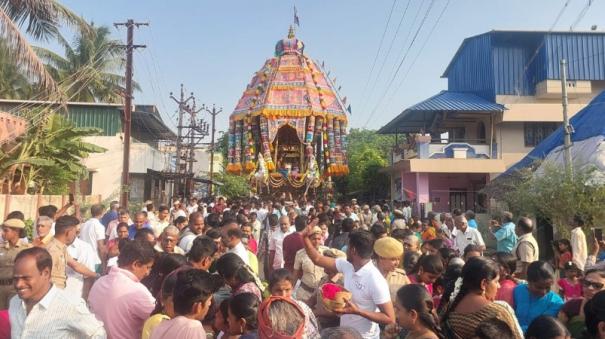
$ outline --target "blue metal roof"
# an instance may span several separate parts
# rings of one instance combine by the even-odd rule
[[[486,112],[501,112],[504,110],[504,106],[487,100],[474,94],[469,93],[446,91],[445,90],[409,108],[410,111],[460,111],[471,112],[475,111]]]
[[[464,39],[442,76],[448,78],[448,90],[460,92],[471,92],[493,101],[496,95],[534,95],[536,84],[547,79],[559,79],[559,61],[563,58],[567,59],[569,67],[568,80],[605,80],[605,32],[493,31]]]
[[[435,115],[440,112],[490,113],[501,112],[505,110],[504,106],[487,100],[481,97],[471,93],[454,92],[445,90],[425,100],[406,109],[394,119],[381,128],[377,133],[384,134],[414,132],[420,129],[425,129],[430,126],[430,122],[434,119]]]

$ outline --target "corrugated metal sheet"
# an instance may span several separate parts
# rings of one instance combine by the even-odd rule
[[[488,100],[493,100],[495,96],[494,77],[492,64],[491,33],[486,33],[465,40],[444,74],[448,79],[448,88],[450,91],[463,92],[472,92]]]
[[[605,80],[605,34],[583,33],[554,33],[548,34],[545,38],[545,50],[547,61],[547,75],[548,79],[560,79],[560,59],[566,58],[568,65],[568,79],[573,80]]]
[[[403,133],[416,132],[421,129],[425,130],[431,123],[439,112],[469,112],[482,113],[501,112],[505,110],[504,106],[490,101],[474,94],[469,93],[446,91],[441,91],[440,93],[408,108],[401,113],[387,124],[377,131],[381,134]]]
[[[67,116],[77,127],[95,127],[103,130],[102,135],[107,136],[113,136],[122,131],[121,118],[121,107],[114,105],[93,104],[89,105],[85,104],[71,104],[67,103]],[[44,102],[12,101],[8,100],[0,103],[0,110],[10,112],[19,116],[29,117],[36,113],[42,108],[47,108],[52,106],[56,108],[58,112],[63,112],[57,104]]]
[[[409,108],[410,111],[458,111],[471,112],[475,111],[484,112],[501,112],[505,109],[502,105],[489,101],[472,93],[468,93],[447,91],[441,91],[440,93]]]
[[[533,70],[528,67],[532,56],[528,48],[523,46],[506,45],[502,46],[493,46],[493,62],[495,89],[495,93],[499,95],[533,95],[535,92],[535,78]],[[537,65],[534,61],[533,65]]]
[[[534,95],[536,85],[546,79],[560,79],[559,61],[563,58],[568,59],[568,79],[573,80],[605,80],[605,32],[557,32],[505,31],[492,31],[487,33],[465,39],[463,43],[448,66],[443,76],[448,78],[448,89],[452,91],[465,92],[472,92],[489,100],[494,100],[496,95]]]
[[[102,129],[103,131],[102,135],[107,136],[112,136],[122,132],[121,119],[121,112],[119,108],[115,107],[76,106],[68,106],[68,116],[70,120],[74,122],[77,127],[94,127]]]

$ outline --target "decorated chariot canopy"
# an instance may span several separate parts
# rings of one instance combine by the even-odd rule
[[[275,56],[267,60],[261,69],[254,75],[230,117],[229,134],[229,147],[227,171],[236,174],[252,173],[261,183],[266,182],[272,187],[291,186],[295,188],[303,187],[313,175],[313,187],[317,187],[325,180],[333,176],[348,175],[346,152],[347,118],[345,104],[335,89],[334,84],[323,71],[317,63],[304,54],[304,43],[295,37],[292,26],[287,38],[279,41],[275,49]]]

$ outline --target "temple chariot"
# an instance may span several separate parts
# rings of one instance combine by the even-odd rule
[[[332,177],[348,174],[346,149],[347,121],[346,99],[340,97],[333,82],[325,73],[320,65],[305,54],[303,42],[295,37],[292,26],[287,38],[277,42],[274,57],[267,60],[261,69],[255,73],[230,117],[228,164],[226,169],[229,173],[248,176],[252,189],[260,195],[288,192],[300,196],[321,189],[328,192],[332,187]]]

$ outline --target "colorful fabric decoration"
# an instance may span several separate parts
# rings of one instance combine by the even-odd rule
[[[260,130],[262,146],[262,153],[268,169],[270,171],[274,171],[276,167],[272,159],[270,143],[269,140],[268,123],[266,118],[261,116],[260,119]]]

